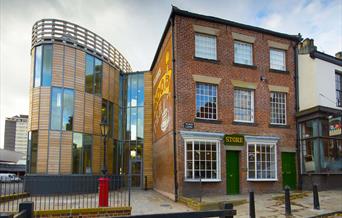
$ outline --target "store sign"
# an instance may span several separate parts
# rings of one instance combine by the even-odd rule
[[[194,129],[194,123],[192,122],[185,122],[184,124],[184,128],[187,129]]]
[[[341,130],[341,117],[337,117],[329,119],[329,136],[332,136],[341,135],[342,131]]]
[[[229,135],[225,134],[227,135],[224,135],[224,139],[223,140],[225,145],[226,145],[243,146],[245,141],[243,135],[235,134]]]

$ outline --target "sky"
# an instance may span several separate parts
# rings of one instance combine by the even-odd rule
[[[252,0],[227,0],[221,1],[185,0],[69,0],[0,0],[0,148],[3,147],[5,117],[21,114],[28,114],[29,104],[30,49],[31,45],[31,28],[36,21],[45,18],[55,18],[65,20],[79,25],[94,32],[104,38],[121,52],[129,62],[134,70],[148,70],[151,64],[171,10],[171,5],[175,5],[181,9],[243,23],[290,34],[301,34],[303,38],[314,38],[317,49],[331,55],[342,50],[342,0],[262,0],[258,1]]]

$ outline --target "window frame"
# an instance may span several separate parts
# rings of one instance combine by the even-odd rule
[[[196,85],[195,90],[195,117],[196,119],[205,120],[210,120],[208,121],[212,120],[213,121],[218,120],[218,84],[207,83],[201,82],[195,82],[195,87]],[[201,84],[213,86],[216,88],[216,96],[212,96],[216,98],[216,103],[215,101],[216,107],[216,113],[216,117],[215,119],[213,118],[198,117],[197,114],[197,85],[200,84]],[[208,95],[209,99],[211,96]],[[211,114],[214,115],[214,113]]]
[[[336,107],[337,107],[341,108],[342,106],[342,74],[337,71],[335,71],[335,87],[336,103]],[[336,77],[339,77],[340,87],[340,89],[337,89],[336,82],[337,84]],[[340,99],[338,99],[337,93],[341,94],[340,95]]]
[[[252,43],[247,42],[238,40],[234,40],[233,45],[234,56],[233,59],[234,63],[237,64],[249,66],[254,66],[254,44]],[[236,58],[235,45],[236,43],[250,45],[251,49],[251,64],[249,64],[238,62],[237,63]]]
[[[221,182],[221,148],[221,144],[220,140],[216,139],[212,139],[194,138],[186,138],[188,139],[184,139],[184,181],[187,182]],[[195,179],[194,176],[194,165],[193,163],[192,166],[192,170],[193,174],[191,179],[187,178],[187,170],[188,172],[187,165],[187,144],[188,142],[192,142],[192,153],[193,155],[192,156],[194,157],[194,143],[195,141],[206,142],[215,142],[216,144],[216,167],[217,173],[216,171],[217,178],[213,179],[200,179],[202,178]],[[194,164],[194,159],[193,157],[192,161]]]
[[[254,123],[255,121],[255,109],[254,94],[255,90],[253,89],[249,89],[237,87],[234,87],[234,93],[233,97],[234,97],[233,103],[233,107],[234,111],[233,112],[234,122],[249,123]],[[235,91],[238,91],[236,90],[243,91],[250,91],[251,93],[251,112],[252,112],[251,116],[251,120],[249,121],[243,120],[239,120],[235,119]]]
[[[194,47],[195,52],[194,53],[194,57],[197,58],[203,59],[216,61],[218,60],[217,55],[217,36],[215,35],[198,32],[195,32],[194,42],[195,46],[194,45],[195,49]],[[211,58],[207,57],[199,56],[196,51],[197,51],[197,47],[196,38],[197,36],[201,37],[205,37],[214,39],[215,43],[215,58]]]
[[[270,101],[270,124],[273,125],[279,125],[286,126],[287,124],[287,93],[285,92],[281,92],[271,91],[270,93],[270,99],[271,97],[272,93],[282,94],[284,95],[285,103],[284,113],[285,115],[285,123],[273,123],[272,120],[272,105],[271,98]]]
[[[32,88],[43,87],[50,87],[52,83],[53,65],[53,45],[51,44],[42,44],[40,45],[35,47],[33,54],[34,56],[33,79]],[[50,58],[48,58],[45,53],[49,50],[50,50]],[[46,68],[47,67],[45,61],[50,61],[50,67]],[[41,56],[39,58],[40,60],[38,64],[37,58],[37,54]],[[45,81],[46,78],[48,78],[48,81]],[[40,79],[37,82],[36,79]],[[37,50],[39,50],[38,54]],[[47,70],[47,72],[44,71]],[[36,76],[38,75],[39,77]]]
[[[73,89],[63,87],[51,86],[50,105],[49,124],[49,130],[60,131],[69,131],[73,132],[74,128],[75,102],[75,90]],[[64,129],[63,123],[65,104],[64,100],[65,98],[65,90],[73,92],[72,93],[72,103],[73,103],[72,107],[73,107],[71,111],[72,111],[72,117],[71,130]],[[61,105],[60,112],[59,128],[53,128],[52,125],[52,120],[54,116],[52,115],[54,114],[52,110],[53,110],[53,90],[57,90],[61,95],[59,96],[61,97],[60,102]],[[59,100],[57,99],[56,99],[57,101]]]
[[[278,162],[277,155],[277,143],[275,142],[264,142],[250,141],[246,143],[247,148],[246,150],[247,154],[246,152],[247,157],[246,157],[247,175],[247,181],[278,181],[278,165],[277,160]],[[275,172],[275,178],[256,178],[257,174],[256,175],[257,170],[256,169],[257,165],[257,161],[255,159],[255,177],[253,178],[249,178],[249,155],[248,157],[249,151],[249,145],[254,145],[254,152],[256,155],[256,149],[257,145],[274,145],[274,159],[275,169],[274,174]]]
[[[269,66],[271,70],[282,71],[286,72],[287,71],[286,60],[287,59],[286,56],[286,50],[281,49],[277,48],[270,47],[269,52]],[[271,57],[272,56],[271,53],[272,50],[278,52],[282,52],[284,56],[283,56],[284,58],[283,59],[284,69],[280,69],[272,68]]]

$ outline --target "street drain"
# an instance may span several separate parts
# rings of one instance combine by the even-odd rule
[[[159,206],[164,207],[170,207],[170,205],[168,204],[162,204]]]

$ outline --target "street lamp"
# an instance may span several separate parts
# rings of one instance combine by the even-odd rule
[[[101,171],[102,171],[103,176],[105,176],[107,172],[106,159],[106,139],[109,127],[108,123],[103,121],[103,122],[100,123],[101,130],[101,134],[103,138],[104,148],[104,149],[103,166]]]

